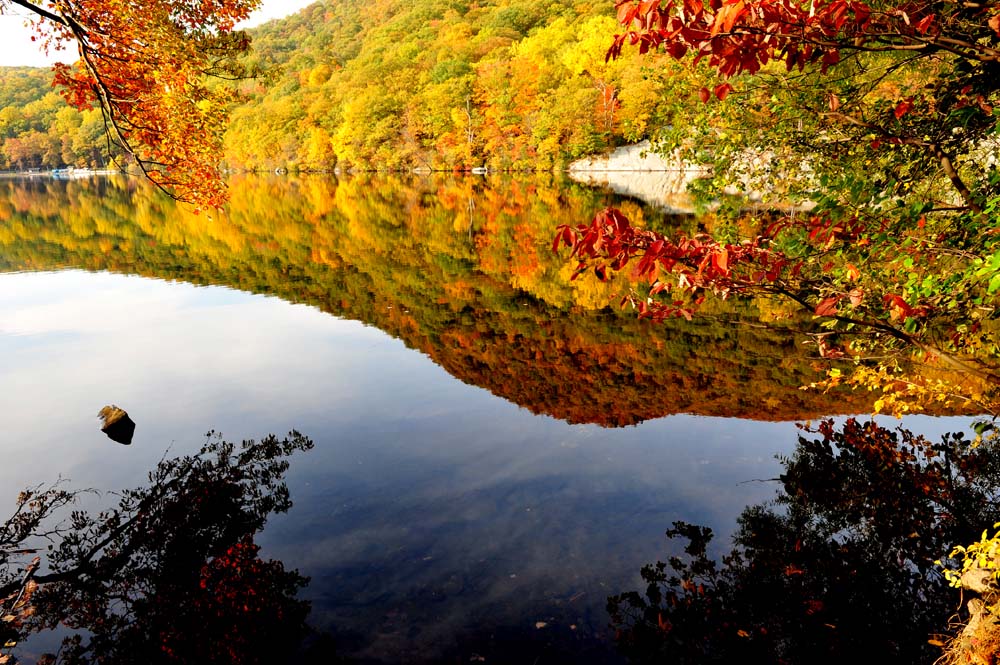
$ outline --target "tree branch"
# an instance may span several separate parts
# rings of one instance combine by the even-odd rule
[[[25,0],[8,0],[13,4],[17,5],[49,20],[64,26],[68,28],[72,27],[69,21],[63,17]]]
[[[828,112],[825,116],[837,119],[852,125],[869,129],[877,133],[882,137],[903,144],[926,148],[938,161],[944,173],[948,178],[969,209],[978,214],[983,214],[983,209],[971,191],[955,168],[950,156],[944,150],[939,143],[910,137],[900,136],[891,133],[881,126],[841,112]]]

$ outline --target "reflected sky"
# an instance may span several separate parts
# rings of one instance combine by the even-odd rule
[[[710,525],[723,535],[716,544],[725,550],[738,513],[747,505],[773,497],[778,466],[773,455],[790,453],[797,437],[794,425],[677,415],[618,430],[571,424],[531,413],[480,388],[460,382],[424,356],[374,328],[329,316],[314,308],[229,290],[101,273],[67,272],[0,275],[0,393],[5,420],[0,486],[11,500],[19,488],[65,476],[75,485],[110,489],[138,485],[163,454],[194,451],[212,428],[232,440],[297,429],[316,440],[316,449],[294,460],[289,479],[296,508],[274,520],[261,538],[266,552],[313,578],[305,594],[314,602],[313,624],[332,633],[354,654],[389,660],[435,658],[457,650],[467,662],[483,630],[579,645],[606,635],[605,596],[637,585],[640,565],[665,555],[663,532],[676,519]],[[131,448],[115,445],[101,433],[96,411],[110,402],[125,408],[138,425]],[[922,432],[959,425],[924,419]]]

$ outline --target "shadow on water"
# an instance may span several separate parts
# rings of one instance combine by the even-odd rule
[[[840,428],[825,420],[815,430],[804,427],[794,454],[784,462],[776,501],[744,509],[732,549],[719,563],[706,553],[712,530],[677,521],[667,537],[687,540],[686,555],[643,567],[641,575],[648,588],[609,597],[608,605],[619,648],[633,663],[709,663],[748,662],[793,663],[840,663],[852,658],[881,663],[932,663],[941,656],[940,644],[961,603],[957,592],[949,589],[937,561],[945,558],[952,547],[978,539],[981,528],[1000,519],[1000,458],[995,440],[980,444],[962,434],[946,434],[936,443],[903,428],[894,430],[849,418]]]
[[[310,605],[296,596],[309,580],[277,561],[262,558],[254,539],[271,515],[288,511],[292,504],[284,478],[290,456],[313,447],[309,439],[295,432],[283,439],[272,436],[235,445],[212,433],[198,454],[162,460],[151,473],[147,485],[118,493],[116,507],[96,513],[73,509],[84,492],[66,489],[62,483],[22,491],[11,517],[0,525],[0,642],[9,646],[0,653],[0,662],[93,663],[246,663],[309,662],[315,657],[331,663],[328,639],[311,634],[305,624]],[[66,636],[55,653],[32,653],[31,642],[9,654],[8,647],[40,632],[56,628]]]

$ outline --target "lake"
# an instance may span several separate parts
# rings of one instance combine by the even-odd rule
[[[800,432],[793,422],[869,411],[867,395],[799,390],[823,373],[811,350],[790,331],[757,325],[764,315],[750,304],[711,305],[705,318],[654,325],[609,306],[626,284],[569,278],[575,265],[550,250],[556,225],[583,221],[612,203],[650,227],[697,229],[698,218],[668,216],[631,200],[550,178],[353,176],[234,178],[231,205],[224,213],[194,214],[137,182],[120,178],[0,180],[0,379],[6,427],[0,485],[12,511],[18,490],[64,478],[74,487],[111,491],[141,486],[161,458],[196,452],[210,429],[236,441],[296,430],[313,439],[314,449],[293,455],[286,477],[294,505],[255,536],[262,555],[310,578],[298,596],[310,602],[308,641],[360,662],[620,662],[606,608],[607,596],[642,587],[641,566],[682,551],[663,534],[677,519],[713,528],[712,556],[724,554],[744,508],[776,498],[782,456],[793,455]],[[123,407],[137,424],[130,447],[113,442],[102,434],[96,412],[107,403]],[[28,639],[15,652],[28,663],[55,646],[65,629]],[[929,436],[964,427],[968,420],[914,417],[906,425]]]

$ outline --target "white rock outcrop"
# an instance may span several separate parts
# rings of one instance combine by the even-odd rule
[[[592,156],[572,162],[568,168],[569,175],[575,181],[589,185],[606,187],[617,193],[638,198],[648,203],[679,213],[693,212],[693,206],[686,187],[691,181],[708,175],[706,168],[701,166],[693,166],[675,158],[667,158],[652,151],[650,141],[646,140],[639,143],[621,147],[604,156]]]

